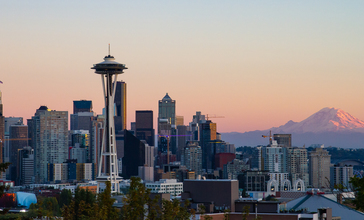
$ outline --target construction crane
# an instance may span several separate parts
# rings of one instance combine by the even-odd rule
[[[261,136],[264,138],[270,137],[269,138],[269,143],[272,144],[272,136],[271,129],[269,135],[270,136],[264,135]]]
[[[209,114],[206,114],[206,120],[209,120],[209,118],[226,118],[223,116],[219,116],[215,115],[209,116]]]

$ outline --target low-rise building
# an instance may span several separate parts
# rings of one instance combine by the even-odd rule
[[[181,194],[183,190],[183,183],[181,182],[177,182],[177,180],[175,179],[162,179],[158,181],[153,183],[145,183],[146,188],[151,189],[151,193],[169,193],[172,195],[176,196]]]

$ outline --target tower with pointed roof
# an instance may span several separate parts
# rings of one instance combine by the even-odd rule
[[[175,126],[175,122],[176,114],[175,115],[176,109],[176,101],[174,100],[166,93],[162,100],[159,100],[158,115],[158,135],[163,136],[170,135],[171,133],[171,129],[176,127]],[[165,151],[164,147],[160,147],[159,151]],[[160,139],[159,137],[159,141],[160,143]],[[160,144],[157,145],[161,146]]]

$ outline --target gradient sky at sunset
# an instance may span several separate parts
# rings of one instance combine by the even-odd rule
[[[107,53],[107,44],[111,43],[111,53],[118,62],[126,64],[129,69],[118,78],[127,82],[128,127],[135,117],[135,110],[153,110],[157,118],[158,101],[167,93],[177,102],[177,115],[185,116],[185,125],[189,122],[196,111],[225,116],[225,119],[214,119],[220,132],[260,130],[284,124],[289,120],[300,121],[325,107],[336,107],[364,120],[364,1],[213,1],[166,1],[0,1],[0,77],[5,116],[20,116],[26,119],[31,117],[40,105],[46,105],[51,109],[72,111],[72,100],[92,99],[95,113],[100,113],[104,103],[100,77],[89,68],[94,64],[100,62]]]

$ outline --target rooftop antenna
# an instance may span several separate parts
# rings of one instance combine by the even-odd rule
[[[110,42],[108,45],[108,54],[110,57]]]

